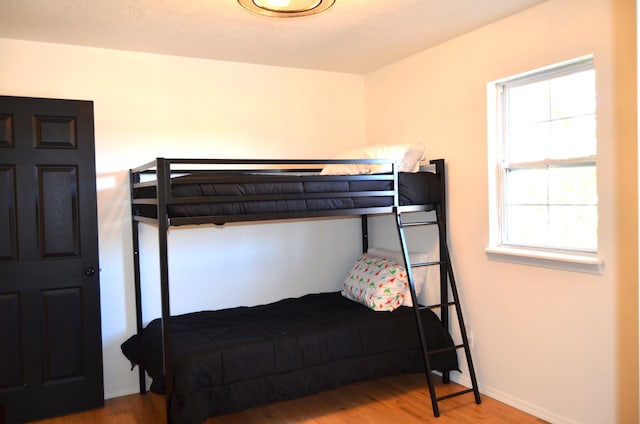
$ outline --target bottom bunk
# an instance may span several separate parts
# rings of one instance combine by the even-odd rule
[[[374,311],[335,292],[308,295],[259,306],[200,312],[171,317],[171,325],[174,379],[169,408],[170,421],[174,423],[200,423],[208,417],[234,412],[269,403],[304,396],[358,381],[400,374],[424,371],[424,362],[417,334],[414,308],[401,307],[391,312]],[[139,334],[133,336],[122,344],[123,353],[133,364],[142,367],[152,379],[151,391],[161,394],[164,390],[162,351],[162,324],[157,318]],[[435,314],[429,310],[422,310],[422,319],[430,350],[453,346],[453,341]],[[442,372],[458,370],[457,356],[454,350],[430,355],[431,368]]]

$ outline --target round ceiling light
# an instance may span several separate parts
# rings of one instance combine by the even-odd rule
[[[296,17],[316,14],[324,11],[330,8],[335,2],[335,0],[238,0],[238,3],[248,10],[255,13],[272,17]]]

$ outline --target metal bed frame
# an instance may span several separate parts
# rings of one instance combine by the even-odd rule
[[[463,317],[450,259],[447,243],[445,164],[443,158],[430,161],[441,181],[439,203],[433,204],[400,206],[399,202],[398,183],[398,173],[394,163],[387,160],[280,160],[246,159],[175,159],[157,158],[153,161],[130,170],[134,272],[135,276],[136,322],[138,334],[143,328],[139,236],[139,223],[146,223],[158,228],[163,356],[167,421],[169,422],[169,401],[173,389],[172,342],[170,327],[171,316],[170,311],[167,232],[169,227],[199,224],[223,224],[227,222],[262,221],[297,218],[360,216],[362,225],[362,248],[365,253],[368,248],[368,215],[391,214],[395,215],[399,238],[410,283],[410,288],[424,361],[426,378],[434,416],[440,416],[438,401],[473,391],[476,403],[481,402]],[[392,189],[382,191],[348,192],[349,197],[372,196],[384,196],[393,197],[393,205],[389,206],[298,212],[268,213],[187,217],[169,217],[168,207],[172,205],[206,203],[239,200],[274,200],[274,195],[195,197],[177,197],[173,195],[173,187],[182,182],[171,177],[193,172],[203,172],[225,181],[230,171],[234,175],[230,180],[235,183],[247,181],[240,173],[251,173],[253,182],[256,174],[264,173],[263,181],[275,178],[279,180],[290,175],[295,182],[302,173],[304,178],[316,181],[347,180],[351,181],[370,180],[387,180],[392,182]],[[429,356],[447,349],[464,351],[473,388],[438,397],[435,390]],[[450,348],[428,351],[422,324],[421,309],[439,309],[442,325],[448,330],[450,326],[449,307],[454,307],[457,315],[462,342]],[[440,261],[411,264],[406,244],[405,229],[424,225],[438,225]],[[419,305],[414,285],[412,268],[435,265],[440,267],[440,303],[426,306]],[[319,166],[328,164],[390,164],[392,172],[384,174],[341,176],[319,175]],[[434,211],[436,215],[436,221],[403,222],[402,215],[406,212]],[[278,200],[340,196],[346,196],[340,193],[320,194],[275,195]],[[147,187],[155,188],[155,197],[136,197],[134,191]],[[139,383],[140,393],[146,393],[146,383],[143,369],[139,369]],[[156,216],[146,216],[136,209],[141,205],[154,208]],[[450,378],[448,372],[442,374],[443,382],[448,383]],[[185,166],[197,168],[187,170]]]

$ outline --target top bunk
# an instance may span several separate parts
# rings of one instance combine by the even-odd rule
[[[231,222],[393,213],[396,209],[402,212],[427,211],[434,210],[444,199],[444,159],[432,160],[417,172],[400,172],[395,161],[380,159],[303,160],[237,159],[174,159],[159,158],[130,170],[133,220],[155,224],[159,222],[171,226],[202,224],[223,224]]]

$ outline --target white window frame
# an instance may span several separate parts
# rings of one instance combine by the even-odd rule
[[[571,164],[597,164],[595,155],[567,160],[558,160],[548,159],[532,162],[507,163],[503,161],[505,123],[503,122],[502,87],[507,83],[510,87],[546,78],[560,76],[584,69],[593,69],[593,57],[590,55],[493,82],[487,85],[488,112],[489,182],[489,244],[485,251],[490,259],[519,263],[523,264],[599,274],[603,269],[604,264],[596,251],[567,251],[555,248],[534,247],[504,244],[501,231],[505,224],[503,213],[504,197],[504,181],[505,169],[522,169],[541,166]]]

